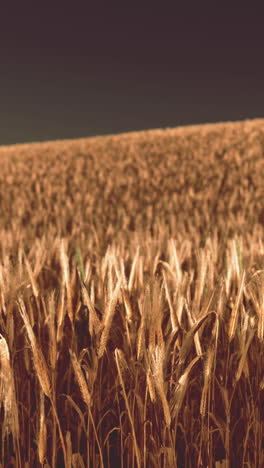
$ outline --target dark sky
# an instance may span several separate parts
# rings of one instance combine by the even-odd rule
[[[231,2],[225,9],[220,3],[186,2],[174,2],[176,7],[167,7],[165,2],[149,2],[137,7],[131,2],[124,3],[105,2],[106,6],[79,7],[77,2],[71,2],[71,8],[64,4],[47,7],[44,2],[36,2],[35,9],[24,9],[24,5],[7,11],[1,6],[0,25],[0,145],[24,142],[83,137],[153,128],[211,122],[240,120],[264,117],[264,41],[263,14],[249,3],[235,8]]]

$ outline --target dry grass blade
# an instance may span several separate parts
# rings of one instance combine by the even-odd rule
[[[258,319],[257,335],[260,341],[264,342],[264,277],[263,279],[258,281],[258,295],[251,286],[249,293],[255,307],[257,313]]]
[[[45,419],[44,395],[41,389],[40,388],[40,419],[39,426],[38,447],[38,452],[39,460],[40,464],[43,464],[46,456],[46,452],[47,434],[47,429]]]
[[[198,355],[197,357],[193,359],[187,367],[185,371],[182,375],[178,381],[178,382],[175,393],[171,402],[170,401],[171,413],[172,418],[176,420],[177,422],[178,415],[182,405],[183,401],[187,388],[191,371],[193,367],[200,358]]]
[[[72,448],[71,435],[70,431],[67,431],[66,436],[66,440],[67,458],[67,466],[70,467],[72,466]]]
[[[60,243],[60,255],[63,278],[63,281],[66,286],[67,291],[69,288],[70,279],[69,266],[67,257],[66,252],[65,239],[62,239]]]
[[[132,307],[130,302],[129,295],[128,291],[124,288],[122,288],[123,301],[124,303],[126,313],[126,317],[128,322],[131,323],[133,315]]]
[[[65,289],[63,288],[61,288],[59,302],[57,310],[57,331],[56,338],[58,344],[61,340],[63,335],[63,325],[65,314]]]
[[[192,345],[195,334],[208,317],[213,314],[215,315],[215,312],[211,312],[209,313],[208,313],[197,321],[188,332],[185,337],[182,344],[181,348],[179,352],[179,363],[182,364],[186,359],[190,351],[190,349]]]
[[[191,328],[191,330],[194,326],[199,315],[198,313],[196,319],[193,317],[197,314],[193,314],[191,310],[190,310],[187,302],[185,299],[185,307],[187,314],[189,325]],[[200,356],[202,355],[202,349],[199,336],[198,333],[195,333],[193,339],[194,339],[194,343],[196,350],[197,355]]]
[[[136,274],[136,270],[139,259],[139,248],[137,248],[136,254],[135,254],[131,269],[128,284],[128,289],[130,293],[132,289],[134,284],[134,279]]]
[[[228,333],[230,342],[233,338],[234,338],[236,325],[237,325],[238,315],[239,304],[242,297],[244,285],[245,283],[245,270],[244,270],[241,277],[240,282],[239,288],[235,303],[231,313],[231,315],[229,323],[229,328]]]
[[[49,311],[48,324],[50,340],[49,357],[49,361],[52,371],[55,372],[57,360],[57,350],[56,323],[55,325],[56,315],[55,305],[54,290],[48,298],[48,307]]]
[[[233,270],[234,271],[237,278],[241,277],[240,276],[241,270],[240,251],[240,242],[235,239],[232,239],[231,244],[231,262]]]
[[[242,354],[239,363],[235,378],[237,382],[240,378],[245,365],[246,360],[249,347],[255,334],[255,332],[254,330],[250,330],[248,338],[246,343],[242,350]]]
[[[72,456],[72,468],[85,468],[85,465],[83,460],[80,454],[81,453],[74,453]]]
[[[144,352],[146,348],[145,337],[146,323],[146,319],[147,303],[149,300],[149,295],[150,294],[146,293],[144,299],[145,300],[139,300],[139,308],[141,316],[140,326],[139,327],[137,337],[137,359],[140,360],[142,359]]]
[[[197,252],[198,262],[198,275],[197,282],[195,290],[195,295],[193,305],[193,310],[196,314],[200,308],[201,300],[204,289],[205,284],[206,274],[208,266],[208,257],[207,253],[203,250]]]

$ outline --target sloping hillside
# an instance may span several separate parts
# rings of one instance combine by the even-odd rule
[[[14,145],[0,148],[1,171],[0,176],[0,195],[1,229],[16,231],[27,240],[51,233],[76,239],[88,235],[92,225],[96,228],[99,238],[110,240],[118,232],[150,229],[152,233],[163,224],[173,236],[176,232],[188,237],[203,237],[215,229],[222,235],[232,235],[236,232],[251,232],[264,224],[264,119],[258,120],[192,126],[161,130],[153,130],[117,135],[76,140]]]

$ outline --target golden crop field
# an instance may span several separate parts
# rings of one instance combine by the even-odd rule
[[[216,467],[264,467],[264,119],[193,126],[92,138],[0,147],[0,297],[0,467],[144,467]]]

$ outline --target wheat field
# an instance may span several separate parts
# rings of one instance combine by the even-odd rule
[[[165,467],[239,467],[264,467],[264,118],[247,121],[200,125],[75,140],[0,146],[0,421],[0,467],[6,467]]]

